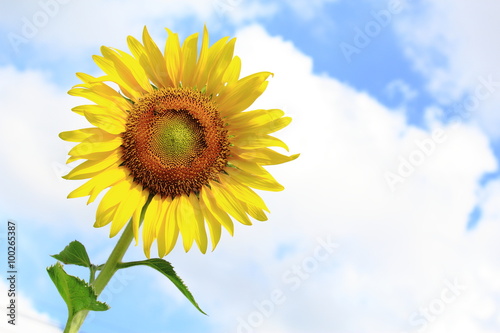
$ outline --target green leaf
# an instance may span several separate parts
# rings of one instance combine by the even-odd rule
[[[143,265],[148,266],[158,271],[164,275],[172,281],[172,282],[181,292],[201,313],[206,314],[198,305],[194,298],[184,283],[174,270],[173,266],[168,262],[162,259],[156,258],[146,260],[123,263],[118,264],[118,268],[125,268],[135,266]]]
[[[62,265],[59,262],[54,265],[47,268],[48,273],[62,297],[66,303],[68,308],[69,316],[71,318],[78,312],[82,310],[105,311],[109,309],[109,306],[105,303],[97,301],[97,296],[91,286],[84,281],[74,276],[68,275],[64,270]]]
[[[51,256],[54,258],[66,264],[73,264],[86,267],[90,267],[91,265],[90,260],[84,245],[79,242],[75,240],[65,247],[63,251],[58,254]]]

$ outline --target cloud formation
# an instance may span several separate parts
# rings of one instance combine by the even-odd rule
[[[481,125],[489,135],[497,139],[499,134],[497,130],[500,120],[498,114],[495,110],[500,102],[500,71],[498,67],[498,60],[500,56],[500,48],[496,39],[496,32],[500,27],[496,14],[500,9],[500,3],[494,0],[483,1],[477,5],[464,2],[447,1],[437,2],[433,1],[413,2],[406,2],[406,9],[397,19],[394,27],[408,58],[412,61],[413,65],[427,79],[427,89],[437,100],[446,105],[460,103],[470,95],[475,96],[477,88],[485,78],[491,78],[493,93],[489,98],[482,100],[472,111],[472,117],[479,120]]]
[[[487,286],[495,283],[493,271],[485,275],[477,272],[494,269],[495,262],[484,244],[497,248],[489,233],[482,229],[470,234],[466,231],[468,216],[478,201],[479,181],[484,173],[496,170],[496,164],[487,136],[471,125],[449,126],[436,121],[429,122],[427,131],[408,125],[402,113],[388,109],[369,96],[331,78],[312,74],[311,59],[298,51],[291,43],[269,35],[260,27],[252,26],[239,31],[237,52],[242,58],[246,73],[270,69],[276,74],[266,92],[255,107],[281,107],[294,118],[294,122],[282,135],[295,152],[302,152],[300,159],[274,172],[287,188],[283,193],[265,194],[272,211],[269,222],[248,228],[237,228],[234,240],[226,237],[214,254],[205,256],[174,254],[173,261],[196,289],[199,299],[212,300],[207,309],[214,323],[214,331],[261,332],[415,332],[419,330],[442,332],[444,327],[460,332],[489,332],[499,327],[484,324],[484,320],[492,319],[500,303]],[[415,160],[414,171],[392,192],[383,175],[388,171],[397,173],[402,159],[408,160],[419,150],[423,160]],[[440,131],[443,140],[430,146],[434,131]],[[200,277],[199,271],[212,271],[211,275]],[[479,262],[474,258],[485,258]]]

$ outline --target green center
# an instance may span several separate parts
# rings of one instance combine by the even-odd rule
[[[180,164],[185,165],[198,155],[204,144],[201,128],[197,121],[184,110],[170,110],[165,114],[159,118],[155,125],[154,133],[151,144],[151,147],[155,154],[167,163]]]

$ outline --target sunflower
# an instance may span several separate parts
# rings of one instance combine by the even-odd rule
[[[208,240],[206,226],[214,249],[221,238],[221,226],[233,235],[233,219],[245,225],[252,225],[250,218],[260,221],[268,220],[264,211],[270,212],[263,201],[252,189],[280,192],[283,188],[262,166],[284,163],[296,159],[298,155],[283,155],[267,147],[289,148],[285,143],[269,134],[284,128],[292,120],[278,109],[244,111],[265,91],[271,72],[261,72],[240,78],[241,59],[233,55],[235,39],[223,38],[210,46],[206,26],[203,32],[201,49],[198,54],[198,33],[187,37],[181,45],[177,34],[169,31],[163,54],[144,27],[142,43],[130,35],[127,40],[130,53],[107,47],[101,47],[102,56],[95,55],[93,59],[104,72],[105,76],[95,77],[80,72],[76,75],[83,83],[75,86],[69,91],[70,95],[86,98],[95,104],[77,106],[71,110],[85,117],[93,127],[59,133],[61,139],[79,143],[69,151],[68,163],[79,160],[85,160],[66,175],[64,179],[90,179],[70,193],[67,198],[89,196],[88,203],[92,203],[103,190],[110,188],[102,197],[96,211],[95,227],[102,227],[111,223],[110,237],[115,236],[131,218],[135,239],[137,245],[141,221],[144,252],[149,259],[152,242],[157,240],[158,256],[163,257],[172,250],[180,233],[186,252],[196,243],[202,253],[206,253]]]

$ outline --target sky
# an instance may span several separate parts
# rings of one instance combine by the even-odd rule
[[[66,195],[80,183],[61,179],[73,166],[64,164],[72,144],[59,140],[58,132],[89,126],[69,109],[84,102],[66,93],[78,81],[75,72],[101,75],[92,58],[102,44],[126,50],[126,36],[140,37],[145,25],[159,46],[166,40],[165,26],[184,38],[207,27],[212,43],[225,36],[237,36],[235,53],[242,59],[242,75],[266,70],[275,73],[266,91],[249,109],[280,108],[294,119],[290,126],[277,133],[300,158],[290,163],[268,168],[285,187],[283,192],[259,192],[271,210],[268,221],[248,226],[236,225],[234,238],[225,232],[217,249],[204,255],[178,246],[167,257],[208,316],[199,313],[168,280],[153,270],[135,267],[118,272],[100,298],[112,307],[109,311],[91,314],[80,332],[168,333],[172,332],[301,333],[431,333],[462,332],[491,333],[500,331],[500,183],[498,165],[500,158],[500,66],[500,48],[495,35],[500,29],[498,1],[340,0],[253,1],[249,0],[123,1],[30,0],[0,2],[0,185],[0,308],[1,332],[62,332],[68,311],[44,269],[56,262],[51,256],[76,239],[85,244],[93,262],[104,263],[117,239],[108,239],[109,228],[93,229],[96,204],[86,205],[86,198],[66,200]],[[17,223],[18,313],[17,326],[7,324],[7,224],[10,219]],[[144,260],[142,245],[130,248],[125,260]],[[87,271],[66,266],[68,273],[87,279]]]

